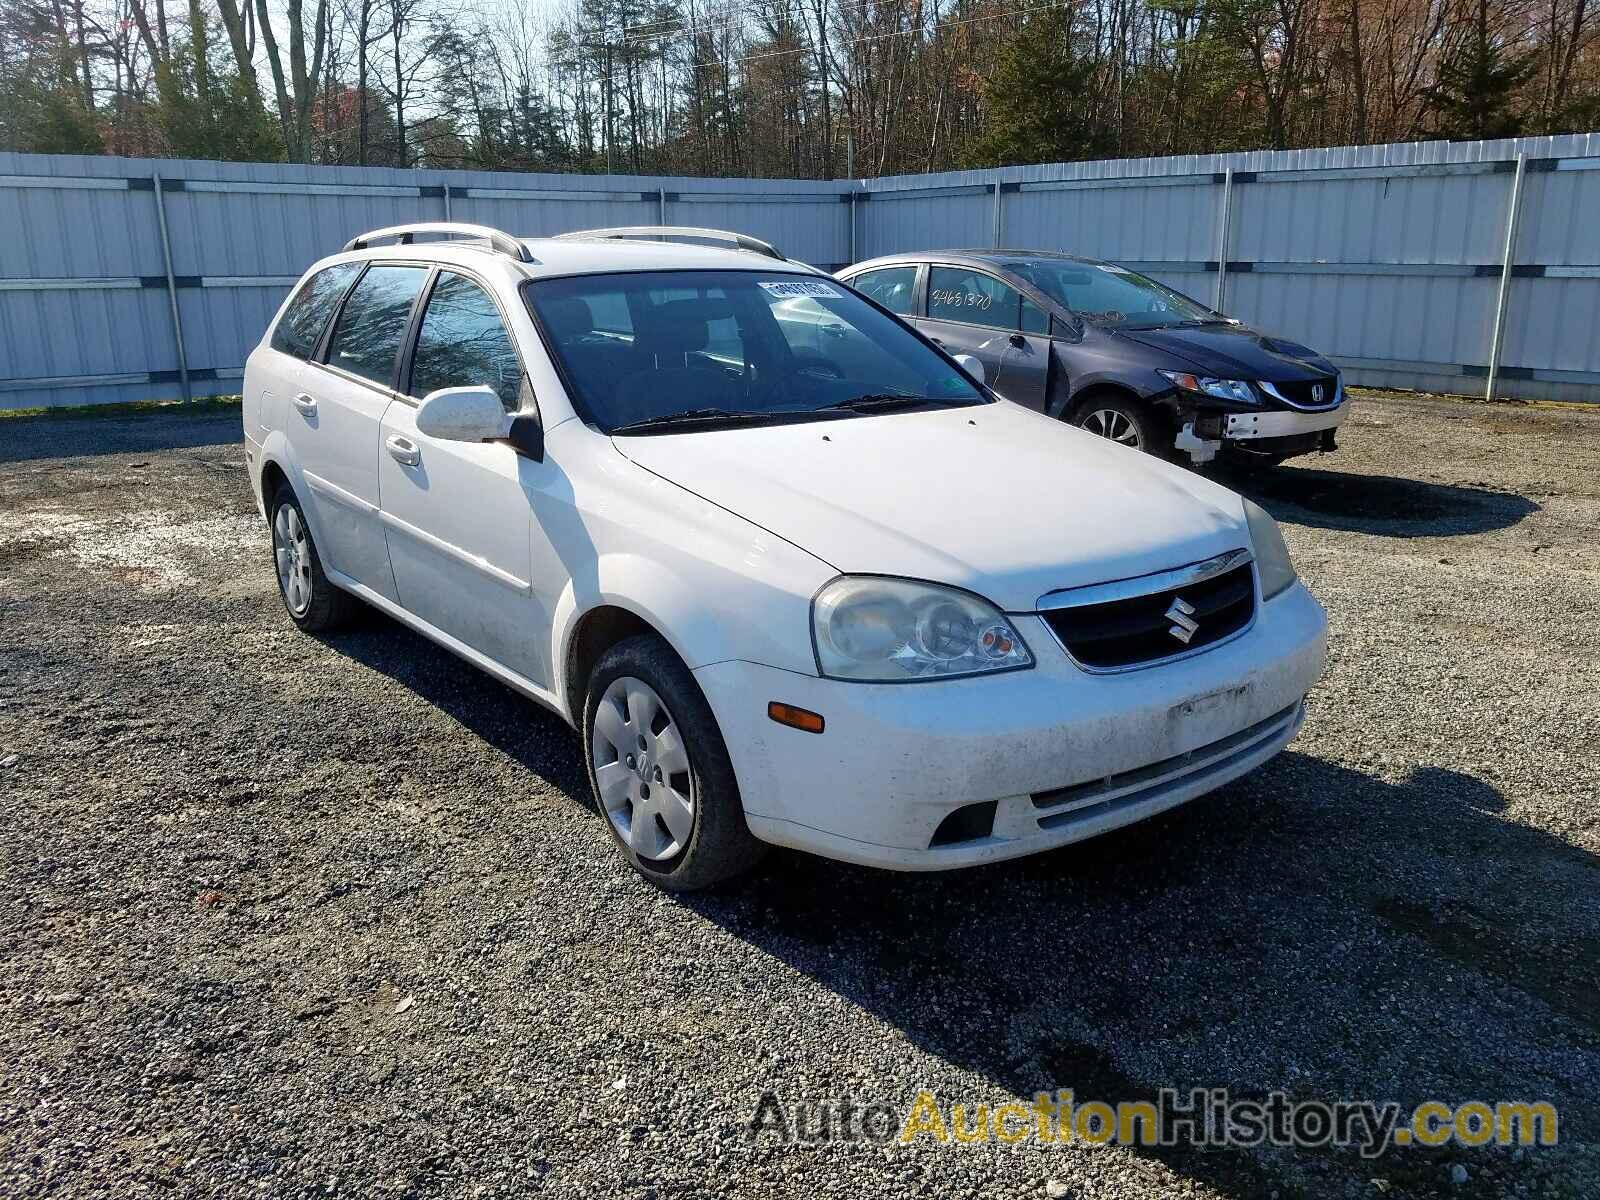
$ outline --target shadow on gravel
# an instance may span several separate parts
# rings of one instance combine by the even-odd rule
[[[780,853],[749,886],[732,893],[684,897],[686,905],[903,1032],[911,1042],[1020,1096],[1069,1087],[1079,1100],[1153,1099],[1160,1088],[1230,1087],[1238,1099],[1284,1090],[1296,1098],[1396,1100],[1549,1099],[1561,1110],[1563,1142],[1600,1133],[1591,1085],[1600,1065],[1600,945],[1589,933],[1600,858],[1502,816],[1501,795],[1470,774],[1419,768],[1400,785],[1291,751],[1257,773],[1150,823],[1018,863],[930,877],[879,872]],[[1319,1149],[1284,1155],[1185,1146],[1136,1150],[1231,1197],[1371,1193],[1371,1178],[1389,1179],[1399,1195],[1500,1196],[1521,1177],[1506,1152],[1405,1149],[1365,1162],[1353,1150]],[[1451,1187],[1450,1163],[1472,1162],[1472,1182]]]
[[[1281,521],[1318,528],[1354,531],[1396,538],[1452,536],[1481,533],[1511,527],[1541,507],[1520,494],[1398,478],[1284,466],[1262,474],[1243,478],[1231,476],[1225,482],[1266,506]]]
[[[369,608],[352,629],[314,636],[330,649],[386,675],[459,722],[468,731],[511,758],[586,808],[594,809],[575,731],[558,716],[383,614]]]
[[[33,417],[0,419],[0,463],[128,453],[150,453],[159,451],[231,444],[243,442],[239,406],[204,406],[201,413],[164,409],[142,415],[126,417]]]

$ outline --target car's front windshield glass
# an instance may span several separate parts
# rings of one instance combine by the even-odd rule
[[[526,286],[526,295],[561,366],[582,416],[608,432],[656,432],[721,423],[770,423],[856,416],[864,413],[988,403],[984,395],[966,376],[907,329],[843,285],[823,277],[770,271],[664,271],[575,276],[535,281]]]
[[[1217,313],[1150,278],[1113,264],[1073,261],[1032,260],[1005,264],[1007,268],[1091,323],[1115,328],[1148,329],[1222,321]]]

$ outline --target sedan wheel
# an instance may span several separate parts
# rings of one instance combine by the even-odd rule
[[[1143,449],[1139,428],[1126,414],[1116,409],[1104,408],[1090,411],[1084,415],[1079,425],[1087,431],[1135,449]]]
[[[310,607],[313,594],[310,553],[305,527],[295,506],[287,503],[278,506],[272,528],[277,575],[285,602],[292,616],[303,619]]]
[[[596,708],[591,741],[591,756],[598,793],[607,816],[621,841],[643,861],[660,862],[678,856],[688,845],[694,829],[697,806],[697,788],[681,728],[658,693],[650,685],[635,677],[625,675],[610,682]]]

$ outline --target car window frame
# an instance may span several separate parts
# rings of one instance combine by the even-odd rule
[[[533,405],[532,409],[508,410],[508,415],[538,413],[538,401],[528,366],[527,356],[523,353],[504,304],[489,281],[477,271],[451,263],[434,263],[414,308],[398,361],[395,395],[413,407],[418,407],[425,397],[414,397],[410,390],[413,380],[416,347],[427,308],[440,276],[448,272],[462,275],[481,289],[494,304],[526,384],[525,390]]]
[[[307,271],[294,288],[267,334],[267,345],[269,349],[303,364],[316,362],[330,330],[342,309],[346,297],[365,272],[365,264],[360,260],[346,260],[331,263],[319,269]],[[305,357],[283,350],[274,344],[278,332],[296,301],[308,288],[314,279],[328,272],[349,266],[356,268],[335,300]]]
[[[341,380],[358,384],[395,399],[404,398],[398,388],[399,373],[403,362],[408,363],[409,347],[415,333],[420,300],[429,290],[439,263],[409,258],[377,258],[365,260],[362,269],[341,298],[319,341],[315,358],[307,361]],[[420,268],[425,272],[424,280],[414,298],[388,385],[347,370],[327,361],[333,338],[350,298],[365,276],[375,266],[398,266]]]
[[[882,308],[903,319],[915,318],[918,314],[919,286],[921,282],[921,264],[916,262],[894,262],[859,271],[843,281],[854,290],[861,292],[857,282],[868,275],[873,275],[891,271],[910,271],[912,275],[909,306],[905,313]],[[865,297],[867,293],[860,292]]]
[[[922,278],[922,317],[927,320],[992,331],[997,334],[1017,333],[1026,336],[1051,336],[1047,333],[1023,330],[1020,323],[1020,303],[1015,324],[1009,327],[961,320],[932,314],[928,310],[931,299],[931,272],[936,268],[965,271],[987,277],[1009,289],[1021,299],[1025,299],[1049,316],[1050,309],[1040,304],[1019,286],[1019,282],[1008,279],[992,269],[967,263],[952,262],[947,260],[930,260],[925,263]]]

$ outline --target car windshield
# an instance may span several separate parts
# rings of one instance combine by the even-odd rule
[[[838,282],[816,276],[754,271],[672,271],[588,275],[535,281],[526,286],[526,295],[561,366],[581,415],[607,432],[656,433],[719,424],[785,422],[861,416],[872,412],[981,404],[990,402],[967,377],[905,327]]]
[[[1027,281],[1089,322],[1099,325],[1131,329],[1145,329],[1225,322],[1219,314],[1154,280],[1114,264],[1073,261],[1032,261],[1005,263],[1006,269]]]

